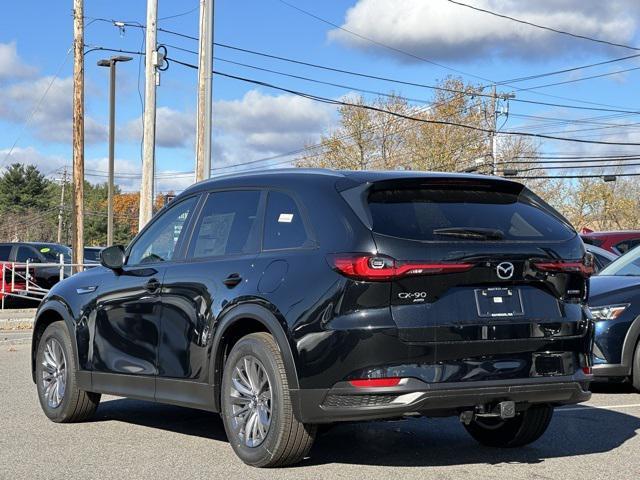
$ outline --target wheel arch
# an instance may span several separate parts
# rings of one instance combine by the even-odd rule
[[[640,348],[640,314],[633,321],[629,327],[625,336],[623,343],[621,359],[621,364],[629,368],[629,374],[631,374],[635,356],[636,348]]]
[[[209,373],[209,382],[216,387],[215,405],[218,412],[220,408],[220,388],[224,363],[226,357],[235,343],[245,335],[261,331],[270,333],[274,338],[282,355],[290,389],[298,389],[299,385],[296,366],[291,346],[288,339],[285,318],[277,318],[276,313],[262,305],[254,304],[240,304],[225,313],[219,324],[214,337],[211,358],[211,367]]]
[[[34,320],[31,349],[31,367],[32,379],[35,384],[35,370],[37,349],[41,338],[44,332],[48,326],[57,321],[63,321],[66,327],[70,338],[76,361],[78,357],[77,346],[74,331],[72,316],[67,307],[60,300],[51,300],[40,307]],[[79,367],[75,365],[76,369]]]

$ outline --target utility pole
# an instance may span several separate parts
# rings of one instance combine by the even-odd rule
[[[122,56],[115,56],[108,59],[101,60],[97,62],[97,66],[109,67],[110,71],[110,83],[109,87],[110,91],[109,100],[109,142],[108,175],[108,191],[107,214],[107,246],[113,246],[113,232],[114,228],[113,209],[114,183],[114,160],[115,154],[114,150],[115,144],[115,106],[116,84],[116,66],[118,62],[126,62],[132,60],[132,57]]]
[[[498,151],[497,144],[498,118],[500,114],[497,110],[498,104],[498,100],[509,101],[507,100],[515,98],[515,94],[511,93],[502,94],[498,94],[496,86],[494,83],[492,90],[490,105],[490,127],[489,138],[491,151],[492,167],[492,174],[497,177],[498,173]]]
[[[73,83],[73,223],[72,246],[72,263],[79,265],[84,263],[83,251],[84,247],[84,9],[83,0],[74,0],[74,60]],[[83,267],[77,266],[73,269],[80,272]]]
[[[158,0],[147,0],[145,67],[145,94],[143,128],[143,143],[142,176],[140,195],[139,218],[139,226],[140,230],[149,222],[153,214],[154,181],[155,167],[155,138],[156,116],[156,97],[158,54],[157,49],[157,18]]]
[[[65,190],[67,179],[67,171],[66,166],[63,172],[61,188],[61,192],[59,209],[58,220],[57,239],[57,243],[62,243],[62,238],[63,216],[64,206]]]
[[[199,52],[198,79],[197,119],[196,132],[196,157],[195,180],[200,181],[210,177],[211,165],[212,106],[213,31],[214,27],[213,21],[214,17],[214,0],[200,0]]]

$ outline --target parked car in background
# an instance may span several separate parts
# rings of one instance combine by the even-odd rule
[[[19,297],[25,296],[26,279],[18,275],[13,274],[13,269],[11,263],[7,263],[0,261],[0,301],[4,307],[20,306],[25,301]]]
[[[587,243],[585,245],[586,251],[591,253],[594,257],[594,269],[596,273],[600,271],[612,262],[617,259],[620,255],[611,252]]]
[[[619,255],[623,254],[634,248],[640,244],[640,231],[602,231],[596,232],[588,230],[582,230],[581,235],[584,242],[604,249]]]
[[[301,461],[310,449],[319,424],[419,416],[458,416],[469,434],[480,443],[496,447],[519,447],[535,441],[546,431],[556,406],[589,400],[590,364],[593,327],[585,303],[592,258],[568,221],[520,183],[488,176],[414,172],[347,172],[295,169],[233,175],[199,183],[186,190],[159,212],[125,250],[115,245],[102,251],[102,267],[88,269],[55,286],[37,311],[32,344],[32,376],[44,414],[57,423],[90,419],[104,392],[220,412],[231,447],[245,463],[256,466],[283,466]]]
[[[65,264],[71,263],[71,251],[69,247],[55,243],[21,242],[16,242],[12,243],[0,243],[0,262],[30,263],[35,267],[29,270],[33,283],[44,289],[49,289],[59,281],[60,277],[60,268],[57,266],[51,266],[39,267],[38,264],[59,264],[61,256]],[[70,268],[65,267],[65,276],[70,275]]]
[[[640,390],[640,246],[620,257],[591,279],[589,305],[595,322],[594,373],[596,380],[615,381],[631,381],[636,389]]]
[[[100,253],[105,247],[84,247],[84,264],[100,264]]]

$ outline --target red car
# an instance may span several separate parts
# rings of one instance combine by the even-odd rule
[[[584,242],[604,249],[619,255],[623,254],[640,244],[640,231],[605,231],[595,232],[587,229],[582,229],[581,236]]]

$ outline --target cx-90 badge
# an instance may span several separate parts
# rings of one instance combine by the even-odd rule
[[[514,274],[514,265],[509,262],[503,262],[498,265],[496,269],[497,275],[500,279],[505,280],[511,279]]]

